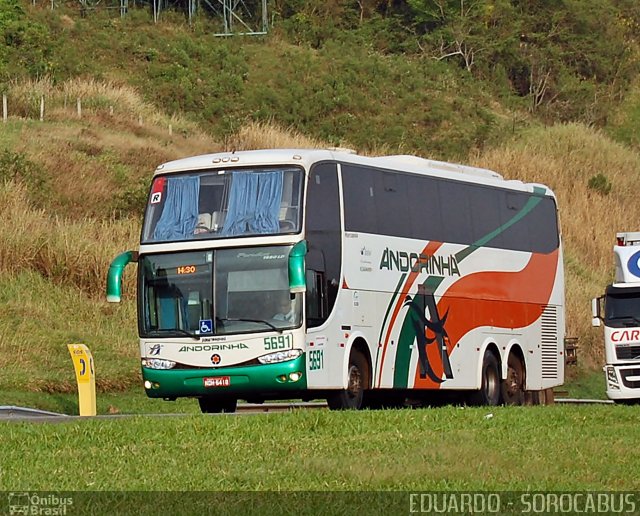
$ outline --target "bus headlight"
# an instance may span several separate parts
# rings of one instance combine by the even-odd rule
[[[174,368],[176,366],[176,362],[169,360],[157,358],[142,358],[142,366],[152,369],[156,369],[165,370]]]
[[[289,349],[291,350],[286,350],[268,354],[257,358],[261,364],[270,364],[282,362],[295,359],[299,357],[302,353],[302,349]]]

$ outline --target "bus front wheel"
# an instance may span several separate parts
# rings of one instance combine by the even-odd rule
[[[202,413],[232,413],[236,411],[237,405],[237,399],[225,399],[211,398],[203,397],[198,399],[199,405]]]
[[[369,370],[367,361],[363,354],[356,350],[353,350],[350,356],[348,374],[348,383],[346,389],[337,391],[329,395],[327,400],[328,405],[331,410],[354,410],[361,409],[363,405],[364,391],[369,387]]]

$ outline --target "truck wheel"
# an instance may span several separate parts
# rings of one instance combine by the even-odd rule
[[[518,356],[510,352],[508,359],[507,368],[507,376],[501,383],[501,392],[503,401],[507,405],[523,405],[525,397],[524,392],[525,375],[524,366]]]
[[[497,359],[493,353],[487,350],[484,355],[483,360],[481,376],[481,385],[479,390],[472,393],[471,398],[472,405],[480,405],[495,406],[499,404],[501,397],[499,364]]]
[[[232,413],[236,411],[237,407],[237,399],[224,399],[203,397],[198,399],[199,405],[202,413]]]
[[[327,401],[328,405],[331,410],[357,410],[363,408],[364,390],[369,388],[369,370],[367,361],[363,354],[356,350],[353,350],[350,355],[348,373],[348,384],[347,389],[336,391],[328,396]]]

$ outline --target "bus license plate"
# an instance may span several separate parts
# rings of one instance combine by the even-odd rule
[[[220,377],[207,377],[203,378],[205,388],[226,387],[230,386],[230,376],[222,376]]]

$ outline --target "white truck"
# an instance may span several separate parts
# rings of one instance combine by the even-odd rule
[[[616,234],[617,242],[613,249],[615,262],[615,282],[607,287],[604,295],[592,300],[592,326],[600,326],[604,322],[605,364],[604,368],[608,398],[617,403],[633,403],[640,402],[640,232],[625,232]]]

